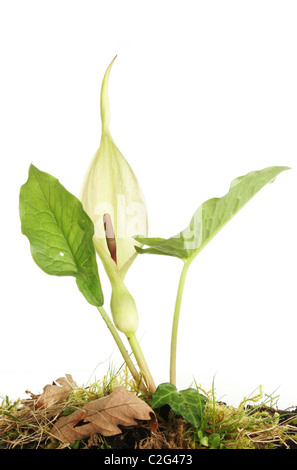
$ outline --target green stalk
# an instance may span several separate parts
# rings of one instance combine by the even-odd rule
[[[97,307],[101,315],[112,335],[131,373],[136,382],[140,384],[141,390],[146,393],[147,391],[142,382],[141,378],[132,361],[129,354],[124,345],[114,325],[110,319],[103,306]]]
[[[135,333],[131,333],[126,335],[129,342],[134,355],[139,367],[142,372],[144,376],[144,379],[148,388],[148,390],[152,393],[154,393],[156,389],[156,386],[153,379],[145,359],[137,339]]]
[[[177,342],[177,338],[179,318],[182,298],[183,292],[186,276],[190,262],[188,261],[184,261],[184,265],[181,274],[177,294],[174,313],[172,329],[171,342],[170,368],[170,382],[176,386],[176,362]]]

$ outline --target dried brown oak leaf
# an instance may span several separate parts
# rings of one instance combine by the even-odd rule
[[[124,387],[117,387],[111,394],[88,403],[68,416],[62,417],[55,423],[51,431],[51,435],[64,443],[72,443],[90,436],[95,433],[105,436],[113,436],[122,432],[118,425],[127,426],[138,425],[138,421],[151,421],[154,423],[156,420],[155,414],[149,405],[132,393],[127,391]]]
[[[77,386],[73,379],[71,375],[65,373],[65,377],[58,378],[52,385],[46,385],[43,389],[43,393],[39,397],[35,405],[39,408],[49,408],[54,405],[66,399],[73,388],[77,387]]]

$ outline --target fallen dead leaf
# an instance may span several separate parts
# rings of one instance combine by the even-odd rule
[[[92,434],[100,434],[104,436],[113,436],[122,432],[118,426],[129,426],[138,425],[138,421],[145,421],[156,422],[156,418],[155,414],[148,404],[123,387],[117,387],[111,394],[88,403],[78,410],[67,416],[60,418],[54,425],[51,431],[51,435],[64,443],[72,443],[90,436]]]
[[[65,373],[65,377],[58,378],[52,385],[47,385],[43,388],[43,392],[37,400],[36,405],[37,408],[49,408],[54,405],[63,401],[67,398],[69,394],[77,385],[74,381],[71,375]]]

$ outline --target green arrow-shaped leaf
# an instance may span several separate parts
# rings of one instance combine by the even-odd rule
[[[196,389],[191,388],[180,391],[178,391],[174,385],[170,383],[163,383],[158,386],[154,394],[152,395],[151,406],[154,409],[158,408],[164,405],[169,405],[176,415],[180,415],[191,424],[195,427],[199,426],[204,405],[207,400],[207,398],[199,393]]]
[[[29,238],[32,257],[38,266],[47,274],[61,276],[74,276],[79,288],[89,303],[100,307],[103,303],[103,295],[99,278],[95,251],[92,240],[94,229],[93,223],[84,210],[80,201],[63,187],[56,178],[39,170],[32,164],[29,169],[29,176],[27,182],[20,188],[19,207],[22,233]]]
[[[174,256],[186,260],[192,260],[223,227],[255,194],[267,184],[273,182],[277,175],[283,171],[290,168],[286,167],[275,166],[266,168],[262,170],[249,173],[232,181],[229,192],[224,196],[220,198],[212,198],[203,203],[197,210],[191,220],[187,228],[176,235],[168,239],[160,238],[145,238],[140,236],[134,237],[140,243],[150,248],[141,248],[135,245],[135,249],[140,253],[147,253]]]

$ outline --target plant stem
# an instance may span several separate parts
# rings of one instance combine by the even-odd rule
[[[176,363],[177,341],[178,326],[181,304],[182,298],[185,281],[187,272],[190,262],[184,261],[184,265],[181,274],[177,294],[174,313],[172,328],[171,343],[170,367],[170,382],[176,386]]]
[[[156,386],[153,379],[145,359],[137,339],[135,333],[130,333],[132,334],[126,335],[128,340],[130,344],[134,355],[139,367],[143,374],[144,375],[144,379],[150,392],[154,393],[156,389]]]
[[[131,373],[136,382],[140,384],[141,391],[147,392],[147,391],[142,382],[141,378],[132,361],[129,354],[124,345],[114,325],[110,319],[103,306],[97,307],[101,315],[112,335]]]

